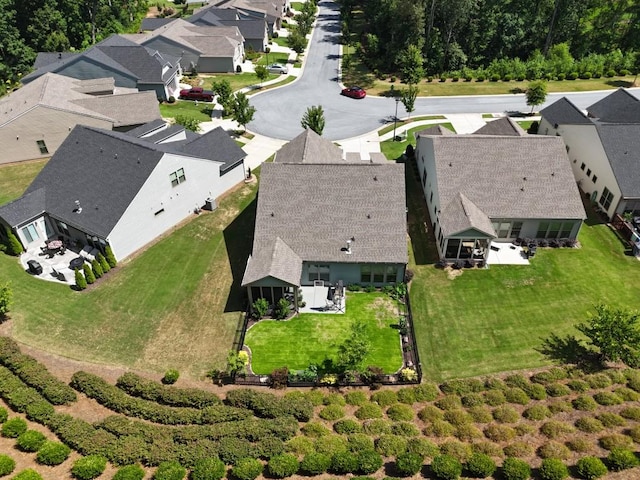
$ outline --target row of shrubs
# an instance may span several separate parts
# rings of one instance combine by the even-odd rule
[[[119,388],[110,384],[100,377],[89,373],[80,371],[72,375],[71,386],[78,391],[86,395],[114,412],[162,424],[170,425],[208,424],[243,420],[253,415],[248,409],[230,407],[223,405],[214,405],[199,409],[187,407],[175,407],[158,404],[152,401],[129,396]]]
[[[586,80],[593,78],[602,78],[600,77],[612,78],[616,76],[624,76],[631,75],[631,71],[624,69],[617,71],[612,68],[604,72],[597,71],[593,73],[589,71],[580,72],[574,71],[566,73],[544,73],[537,76],[522,73],[515,75],[509,73],[502,75],[495,73],[491,74],[483,70],[468,72],[462,74],[459,72],[454,72],[439,78],[439,82],[445,82],[448,78],[453,82],[457,82],[461,80],[468,82],[474,81],[481,82],[487,81],[494,82],[503,81],[503,82],[531,80],[537,80],[541,79],[550,81],[553,80],[560,81],[581,79]],[[434,81],[434,76],[429,76],[426,81],[430,83]],[[393,76],[390,81],[394,82]]]
[[[129,372],[119,377],[117,381],[116,386],[128,394],[137,397],[169,406],[199,408],[222,404],[221,400],[216,394],[199,389],[192,388],[188,389],[164,385],[162,383],[147,379],[133,373]]]
[[[52,375],[43,364],[40,363],[32,357],[21,352],[15,341],[7,337],[0,337],[0,364],[5,366],[15,374],[22,379],[23,382],[39,391],[48,401],[55,405],[69,404],[76,401],[76,394],[72,388]]]
[[[267,418],[276,418],[291,415],[299,421],[304,422],[308,421],[312,418],[314,407],[313,403],[303,396],[291,396],[284,398],[278,397],[273,394],[245,388],[232,390],[227,393],[225,401],[228,405],[253,411],[256,416]]]
[[[99,252],[95,259],[90,262],[90,264],[86,263],[82,264],[82,269],[75,269],[75,278],[76,288],[80,290],[86,289],[88,284],[92,284],[99,279],[117,265],[117,262],[109,245],[105,247],[106,256]]]

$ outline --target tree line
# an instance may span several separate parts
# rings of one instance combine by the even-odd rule
[[[38,51],[53,52],[75,50],[83,50],[114,33],[135,32],[148,7],[146,0],[0,0],[0,90],[0,94],[11,88],[22,76],[30,71]]]
[[[593,54],[640,52],[640,2],[633,0],[542,0],[535,2],[519,0],[340,0],[343,38],[357,38],[368,61],[373,68],[389,72],[399,67],[399,54],[412,45],[417,46],[424,57],[427,74],[436,74],[468,68],[475,69],[488,66],[495,59],[519,59],[523,61],[537,55],[546,57],[555,44],[568,44],[572,56],[577,59]]]

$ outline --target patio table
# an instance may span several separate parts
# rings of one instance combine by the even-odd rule
[[[60,240],[54,240],[47,243],[47,248],[50,250],[57,250],[63,247],[63,242]]]
[[[69,265],[72,270],[74,270],[82,267],[84,260],[82,257],[76,257],[70,261]]]

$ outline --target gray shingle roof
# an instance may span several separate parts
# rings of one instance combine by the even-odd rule
[[[195,10],[193,14],[186,19],[189,22],[195,25],[201,24],[204,25],[215,25],[217,21],[224,20],[235,20],[239,18],[237,10],[230,8],[221,8],[214,5],[204,6]]]
[[[155,92],[151,91],[144,92],[118,95],[98,96],[90,96],[86,98],[72,101],[75,103],[95,112],[114,118],[113,127],[119,127],[143,124],[161,117]]]
[[[267,163],[262,165],[256,217],[253,252],[257,253],[271,245],[276,237],[280,237],[303,261],[354,263],[406,263],[408,259],[406,239],[406,210],[404,164],[289,164]],[[346,240],[353,238],[351,254],[345,254]]]
[[[12,228],[41,214],[45,211],[45,189],[41,188],[25,194],[22,197],[4,205],[0,206],[0,218],[3,218]]]
[[[456,134],[447,128],[440,125],[435,125],[419,131],[415,133],[415,137],[426,135],[454,135]]]
[[[127,131],[126,134],[134,137],[141,138],[146,135],[148,135],[166,126],[167,124],[163,119],[159,118],[146,123],[135,128]]]
[[[173,18],[144,18],[141,23],[140,31],[152,31],[165,25],[175,20]]]
[[[312,130],[308,128],[293,139],[276,152],[275,162],[280,163],[344,163],[342,156],[342,150],[330,141],[323,138]]]
[[[601,122],[614,123],[640,123],[640,100],[623,88],[619,88],[614,92],[587,108],[589,116],[596,118]]]
[[[502,117],[498,119],[490,121],[473,133],[475,134],[490,135],[524,136],[528,134],[520,127],[520,125],[509,117]]]
[[[491,219],[503,218],[536,219],[545,218],[554,219],[585,219],[585,213],[569,162],[562,138],[558,137],[528,135],[523,137],[502,136],[465,135],[428,137],[433,143],[436,173],[441,208],[445,207],[462,193],[467,198]]]
[[[218,127],[202,135],[195,136],[194,139],[183,144],[180,148],[180,152],[193,156],[212,160],[223,163],[220,168],[222,174],[236,167],[246,156],[246,152],[240,148],[223,128]]]
[[[56,62],[76,56],[80,54],[80,52],[38,52],[36,59],[34,63],[33,68],[36,70]]]
[[[254,282],[265,278],[270,277],[280,280],[289,284],[299,286],[300,282],[302,266],[302,260],[281,238],[277,237],[255,253],[255,255],[249,258],[242,282],[242,286],[248,285]]]
[[[623,196],[626,197],[636,198],[640,197],[640,124],[597,124],[596,128],[603,147]]]
[[[470,229],[475,229],[488,235],[492,236],[496,235],[491,221],[483,211],[472,202],[463,194],[460,193],[444,206],[440,215],[440,222],[444,237],[454,235]]]
[[[562,98],[545,108],[541,110],[540,115],[552,125],[573,124],[591,124],[590,119],[568,99],[565,97]]]
[[[242,20],[221,20],[218,24],[225,26],[234,26],[238,28],[245,39],[264,39],[267,35],[266,31],[267,27],[267,24],[265,20],[251,19],[246,19]]]

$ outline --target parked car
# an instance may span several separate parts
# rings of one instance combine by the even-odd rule
[[[212,91],[206,90],[200,87],[194,87],[190,89],[184,89],[180,91],[179,98],[183,99],[192,100],[198,100],[208,102],[212,102],[214,97],[214,93]]]
[[[269,73],[276,74],[288,74],[288,70],[287,66],[281,64],[275,63],[276,64],[271,64],[266,67]]]
[[[354,87],[349,87],[342,90],[341,94],[348,97],[352,98],[359,99],[365,98],[366,94],[366,91],[360,87],[356,86],[352,86]]]

